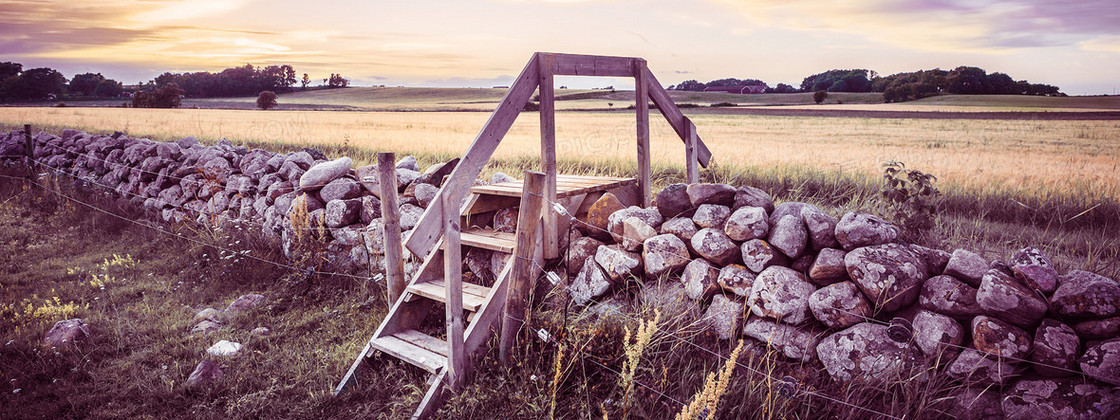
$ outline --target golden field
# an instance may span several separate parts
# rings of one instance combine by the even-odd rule
[[[1088,200],[1120,198],[1120,121],[914,119],[787,117],[697,114],[692,116],[719,166],[774,168],[788,166],[879,176],[883,161],[896,160],[938,177],[943,188],[963,188],[971,192],[1017,192],[1040,197],[1075,196]],[[0,108],[0,124],[33,124],[40,127],[77,128],[93,131],[124,131],[133,136],[174,139],[190,135],[205,140],[228,139],[308,145],[345,145],[397,152],[437,152],[455,155],[463,153],[490,115],[485,112],[356,112],[87,108]],[[560,160],[604,159],[634,160],[634,115],[628,111],[610,112],[562,112],[557,114],[557,139]],[[523,113],[496,152],[497,157],[536,155],[539,150],[539,127],[536,113]],[[650,117],[653,160],[683,166],[683,147],[666,122],[656,115]]]

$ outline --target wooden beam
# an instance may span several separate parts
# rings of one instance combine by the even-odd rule
[[[442,220],[444,197],[449,197],[457,210],[480,172],[489,160],[498,145],[539,84],[539,72],[538,57],[535,53],[492,115],[437,194],[437,199],[432,202],[422,215],[407,242],[408,249],[418,256],[423,257],[428,255],[442,234],[443,226]]]
[[[397,193],[397,182],[394,153],[378,153],[378,166],[380,187],[386,274],[388,294],[388,302],[392,303],[401,297],[406,285],[404,277],[399,207]]]
[[[635,80],[637,143],[638,185],[641,196],[642,207],[649,207],[651,203],[651,165],[649,127],[648,92],[649,90],[648,81],[645,76],[647,69],[646,61],[641,59],[635,59],[633,73]]]
[[[602,56],[555,53],[537,53],[542,57],[549,57],[553,63],[550,65],[551,73],[558,75],[610,77],[633,77],[633,58],[627,57]]]
[[[457,200],[450,196],[444,196],[443,208],[444,234],[444,273],[446,296],[445,308],[447,333],[449,351],[447,362],[448,381],[453,391],[458,391],[464,382],[468,367],[464,350],[463,299],[461,246],[460,239],[460,215],[458,209]]]
[[[557,191],[555,117],[554,86],[554,78],[552,72],[552,67],[555,55],[540,54],[539,94],[540,104],[539,108],[541,140],[541,171],[545,174],[544,197],[546,207],[556,200]],[[559,254],[559,242],[557,216],[554,212],[545,210],[543,214],[544,254],[547,259],[557,258]]]
[[[691,184],[699,182],[699,172],[696,152],[698,138],[696,126],[685,116],[686,136],[685,135],[686,162],[686,168],[687,182]]]
[[[526,317],[529,291],[534,285],[532,275],[535,271],[533,265],[534,234],[537,230],[542,206],[542,194],[545,175],[539,172],[525,171],[524,176],[525,186],[518,219],[517,242],[513,262],[513,268],[506,296],[505,315],[502,319],[502,328],[500,340],[500,360],[507,365],[511,362],[511,350]]]
[[[660,84],[652,73],[646,68],[644,75],[649,91],[650,98],[681,139],[684,141],[686,132],[685,122],[685,118],[682,112],[674,103],[668,93]],[[697,145],[696,149],[697,153],[697,161],[704,167],[708,167],[712,154],[700,137],[696,135]]]

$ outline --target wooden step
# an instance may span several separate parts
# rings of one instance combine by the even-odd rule
[[[516,235],[513,233],[508,233],[496,231],[489,229],[474,228],[460,233],[460,241],[463,246],[468,246],[486,249],[505,253],[512,254],[514,250],[516,242]]]
[[[486,298],[490,291],[490,288],[472,283],[462,282],[463,296],[463,308],[470,312],[477,312],[480,307],[485,303]],[[427,282],[419,282],[409,285],[405,291],[441,302],[446,302],[447,293],[445,288],[443,279],[439,279]]]
[[[414,330],[406,330],[392,335],[376,338],[370,342],[371,347],[421,368],[433,374],[437,373],[446,366],[448,349],[446,341],[435,338]]]

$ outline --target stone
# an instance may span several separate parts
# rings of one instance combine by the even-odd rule
[[[695,184],[689,184],[686,188],[686,192],[693,207],[697,207],[703,204],[717,204],[727,206],[733,206],[736,193],[736,189],[727,184],[709,183],[697,183]]]
[[[1011,267],[1014,277],[1027,287],[1045,294],[1051,294],[1056,290],[1059,274],[1053,267],[1038,265],[1015,265]]]
[[[970,320],[977,315],[983,314],[983,310],[976,301],[977,289],[970,286],[948,275],[940,275],[928,279],[923,285],[919,298],[919,304],[926,309],[951,316],[957,319],[965,319]]]
[[[216,309],[212,308],[205,308],[196,313],[195,317],[193,318],[193,322],[198,323],[207,320],[216,321],[220,321],[221,312]]]
[[[680,183],[667,186],[658,192],[656,196],[656,207],[663,218],[668,219],[679,217],[691,217],[696,208],[692,204],[687,191],[687,184]]]
[[[516,179],[502,172],[496,172],[490,177],[488,184],[491,185],[503,183],[508,182],[516,181]]]
[[[961,350],[960,354],[947,365],[945,372],[948,376],[961,382],[966,386],[977,386],[998,385],[1002,384],[1015,374],[1015,367],[1005,359],[987,358],[985,354],[970,347]]]
[[[243,347],[240,343],[228,341],[229,340],[220,340],[206,350],[208,355],[220,357],[233,357],[238,355]]]
[[[711,228],[724,229],[724,225],[731,213],[730,207],[714,204],[702,204],[697,209],[692,218],[695,224],[701,228]]]
[[[1085,352],[1078,360],[1081,371],[1091,378],[1116,386],[1120,385],[1120,337],[1089,344]]]
[[[199,141],[193,136],[189,136],[179,140],[175,143],[182,149],[189,149],[199,145]]]
[[[747,301],[755,315],[774,318],[786,323],[796,325],[810,319],[808,303],[809,296],[816,291],[816,287],[811,284],[804,275],[786,267],[776,266],[771,266],[760,272],[753,284],[750,295]]]
[[[837,240],[844,250],[851,250],[860,247],[879,245],[893,242],[898,238],[900,231],[897,227],[874,215],[864,213],[848,212],[837,223],[835,234]]]
[[[199,363],[186,380],[185,385],[190,389],[199,389],[212,386],[220,382],[223,377],[223,373],[220,367],[215,363],[209,360],[204,359]]]
[[[595,261],[606,273],[611,280],[615,282],[622,282],[629,278],[639,275],[642,271],[642,261],[639,254],[629,252],[617,245],[605,245],[598,248],[595,255]]]
[[[660,232],[663,234],[672,234],[676,236],[686,243],[690,245],[692,238],[698,230],[698,229],[694,222],[689,218],[680,217],[667,220],[661,225]]]
[[[455,158],[449,161],[441,163],[437,163],[430,166],[423,172],[416,182],[421,183],[428,184],[436,187],[440,187],[445,177],[450,175],[454,170],[461,158]]]
[[[913,341],[929,359],[936,361],[938,365],[946,363],[958,354],[967,332],[959,322],[948,316],[927,310],[919,310],[912,321],[913,333]]]
[[[467,266],[467,268],[481,283],[488,284],[492,283],[496,277],[492,267],[491,259],[493,251],[481,248],[471,247],[462,257],[463,264]]]
[[[644,242],[648,239],[657,235],[657,231],[639,218],[635,217],[629,217],[622,222],[622,228],[623,232],[622,239],[622,245],[627,251],[636,252],[641,250]],[[685,250],[687,254],[687,246]]]
[[[723,266],[734,263],[739,262],[741,257],[739,249],[733,241],[724,234],[722,230],[711,228],[705,228],[699,230],[693,237],[691,241],[692,248],[701,256],[717,266]]]
[[[1110,317],[1102,319],[1091,319],[1075,323],[1071,326],[1081,338],[1089,340],[1104,339],[1120,336],[1120,317]]]
[[[358,182],[350,178],[342,177],[331,181],[324,185],[319,192],[319,196],[322,201],[327,202],[334,200],[345,200],[359,197],[361,192],[361,187]]]
[[[414,188],[413,192],[416,199],[421,207],[427,208],[436,197],[438,193],[438,188],[428,183],[413,183]]]
[[[973,387],[957,387],[951,391],[949,396],[951,402],[945,406],[948,417],[959,420],[1001,420],[1005,418],[999,388],[975,386]]]
[[[252,310],[264,305],[267,300],[265,296],[258,294],[247,294],[239,297],[229,304],[224,311],[225,314],[231,315]]]
[[[914,244],[910,244],[909,246],[913,252],[925,261],[928,269],[931,276],[942,275],[948,263],[951,258],[951,254],[945,251],[926,247]]]
[[[571,246],[568,248],[567,265],[567,270],[569,275],[575,275],[581,271],[585,261],[589,258],[593,258],[599,246],[605,245],[604,243],[591,237],[581,237],[571,242]]]
[[[651,281],[644,284],[637,290],[636,297],[642,308],[656,309],[661,315],[661,322],[657,325],[665,330],[674,330],[688,326],[693,326],[701,315],[699,305],[687,298],[682,286],[679,282],[666,280],[667,281]]]
[[[405,168],[399,168],[395,169],[397,181],[398,191],[399,191],[405,188],[416,181],[420,177],[420,173],[417,171]]]
[[[581,224],[579,228],[584,229],[587,235],[603,240],[609,238],[609,219],[612,214],[625,208],[615,195],[609,192],[604,194],[592,204],[588,211],[584,221],[586,226]]]
[[[729,215],[724,226],[724,231],[728,237],[735,241],[746,241],[754,239],[765,239],[769,233],[769,225],[766,211],[761,207],[744,206],[739,208]]]
[[[399,219],[401,231],[405,231],[413,229],[419,222],[424,210],[418,206],[411,204],[402,204],[399,208],[400,212]]]
[[[1025,378],[1006,388],[1002,402],[1002,409],[1007,419],[1093,419],[1114,418],[1120,405],[1120,390],[1106,388],[1093,383],[1086,383],[1080,380],[1058,379],[1029,379]]]
[[[720,294],[716,294],[702,317],[704,324],[714,331],[721,340],[728,340],[734,337],[737,332],[739,324],[740,316],[743,310],[743,303]]]
[[[1008,262],[1009,265],[1013,267],[1018,266],[1026,266],[1031,265],[1047,267],[1054,267],[1051,261],[1039,248],[1031,246],[1023,248],[1013,253]]]
[[[750,271],[744,266],[736,264],[732,264],[726,266],[719,270],[716,282],[723,290],[739,296],[747,297],[751,292],[757,275]]]
[[[800,219],[801,217],[801,210],[806,207],[814,207],[810,204],[801,202],[784,202],[777,205],[773,211],[769,212],[768,222],[771,229],[771,231],[784,216],[794,216]]]
[[[779,352],[779,354],[789,359],[802,362],[811,362],[816,356],[816,348],[819,343],[818,335],[812,331],[760,318],[750,318],[744,323],[743,335],[765,343]]]
[[[493,220],[493,226],[495,231],[509,233],[516,233],[517,226],[519,215],[518,209],[514,208],[504,208],[495,212]]]
[[[873,315],[871,304],[852,281],[844,281],[822,287],[809,295],[808,306],[815,319],[832,329],[843,329],[865,321]]]
[[[608,231],[618,239],[624,234],[622,222],[631,217],[635,217],[641,220],[655,229],[659,228],[664,220],[655,208],[643,208],[636,206],[631,206],[611,214],[608,218]]]
[[[818,357],[830,376],[836,381],[845,382],[857,379],[877,383],[890,382],[911,377],[911,371],[920,364],[920,351],[906,343],[900,343],[890,339],[887,332],[887,326],[869,322],[864,322],[840,331],[822,339],[816,348]]]
[[[327,227],[332,228],[338,228],[358,222],[362,211],[362,203],[360,199],[351,199],[347,200],[334,200],[327,202],[324,214],[324,222]]]
[[[749,186],[739,186],[736,191],[733,208],[738,209],[746,206],[763,208],[767,213],[775,211],[774,202],[770,194],[761,189]]]
[[[1061,277],[1059,285],[1051,298],[1057,313],[1063,316],[1073,318],[1104,318],[1117,315],[1120,304],[1120,286],[1114,280],[1086,271],[1074,270]]]
[[[271,331],[269,328],[261,326],[262,327],[256,327],[250,331],[250,336],[254,338],[265,338],[271,335]]]
[[[964,249],[955,249],[944,271],[944,274],[952,276],[973,286],[979,286],[982,279],[989,269],[989,262],[979,255]]]
[[[760,239],[754,239],[743,243],[740,247],[740,255],[745,266],[749,269],[757,273],[761,272],[767,267],[777,265],[788,265],[790,262],[786,256],[778,251],[765,241]]]
[[[360,222],[367,225],[375,219],[378,219],[382,217],[381,204],[380,200],[376,196],[368,195],[360,198],[361,206],[359,217]]]
[[[777,249],[792,260],[798,258],[805,249],[807,244],[808,235],[802,220],[799,216],[789,215],[781,218],[770,231],[768,242]]]
[[[413,171],[419,172],[420,168],[417,159],[413,156],[405,156],[397,161],[395,167],[399,169],[407,169]]]
[[[1033,291],[999,270],[993,270],[988,271],[983,277],[976,295],[977,302],[983,311],[988,314],[1024,328],[1034,327],[1046,314],[1049,308],[1048,302]]]
[[[980,315],[972,319],[972,326],[973,347],[977,350],[997,358],[1024,359],[1028,356],[1031,349],[1031,337],[1029,333],[1020,328],[996,318]]]
[[[927,279],[927,269],[924,262],[905,246],[897,244],[885,244],[858,248],[845,255],[845,263],[849,276],[876,307],[888,312],[891,312],[910,305],[916,301],[921,290],[922,284]]]
[[[844,263],[845,251],[834,248],[825,248],[820,250],[809,269],[809,277],[813,283],[818,285],[823,286],[846,280],[848,279],[846,267]]]
[[[650,237],[644,241],[642,253],[643,265],[647,278],[653,279],[663,276],[677,273],[691,262],[688,247],[680,238],[671,234],[663,234]]]
[[[835,235],[835,227],[838,221],[833,217],[814,206],[804,206],[800,212],[800,216],[808,232],[809,242],[813,250],[819,250],[827,248],[834,248],[840,246]]]
[[[720,271],[713,267],[707,260],[701,259],[696,259],[687,264],[681,276],[681,281],[687,296],[695,300],[703,300],[708,298],[715,294],[719,289],[717,282]]]
[[[341,158],[317,164],[309,168],[299,179],[299,185],[300,189],[305,191],[324,186],[326,184],[347,174],[351,168],[353,161],[348,157],[341,157]]]
[[[1030,354],[1031,365],[1039,375],[1049,377],[1071,376],[1076,370],[1076,364],[1079,354],[1081,341],[1072,327],[1050,318],[1042,320],[1035,332]]]
[[[76,318],[65,320],[57,321],[45,335],[43,341],[46,345],[57,348],[63,348],[78,345],[90,339],[91,334],[88,326],[83,319]]]

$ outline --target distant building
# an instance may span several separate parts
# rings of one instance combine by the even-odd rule
[[[703,90],[706,92],[722,92],[740,94],[761,94],[765,92],[766,86],[764,85],[746,85],[744,86],[719,86],[707,87]]]

